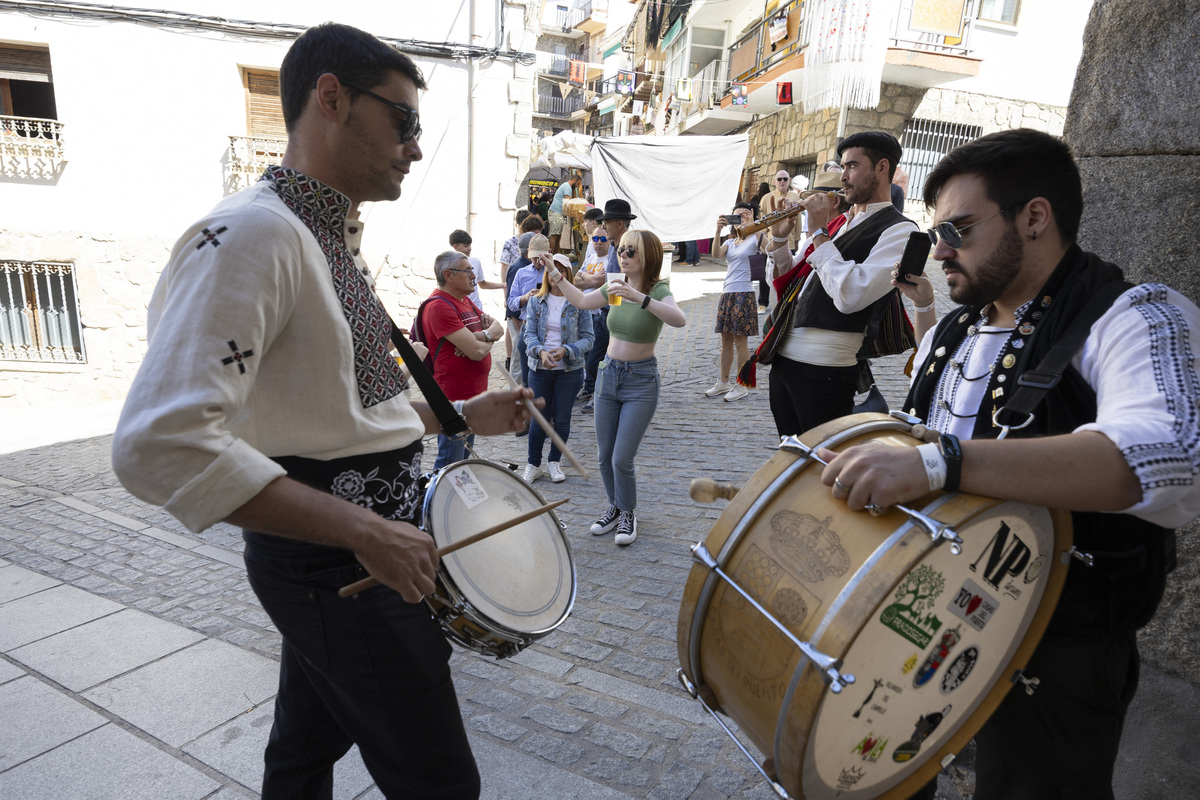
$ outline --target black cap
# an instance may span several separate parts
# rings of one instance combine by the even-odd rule
[[[879,151],[892,160],[892,168],[898,164],[902,156],[902,149],[900,143],[892,134],[881,131],[864,131],[851,135],[840,142],[837,147],[837,153],[839,158],[846,149],[854,147],[869,148]]]

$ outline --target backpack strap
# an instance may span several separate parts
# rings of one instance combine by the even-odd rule
[[[431,409],[438,420],[443,432],[448,436],[455,436],[469,432],[470,429],[462,414],[456,411],[451,403],[392,318],[387,314],[391,327],[391,339],[405,363],[410,366],[410,372],[420,388]]]

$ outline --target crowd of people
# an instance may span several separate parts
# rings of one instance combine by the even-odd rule
[[[398,199],[408,167],[422,158],[418,105],[425,80],[410,58],[363,31],[327,22],[296,38],[279,71],[288,150],[257,184],[225,200],[180,237],[150,302],[148,350],[113,438],[113,468],[127,489],[199,531],[221,520],[243,528],[248,579],[282,638],[279,690],[265,760],[263,798],[330,797],[333,765],[355,744],[384,796],[478,797],[481,786],[448,668],[450,646],[419,600],[435,591],[437,556],[431,537],[418,528],[423,436],[438,435],[437,468],[462,459],[474,435],[528,434],[527,482],[542,478],[543,433],[530,429],[527,402],[544,409],[564,442],[576,400],[590,401],[607,503],[590,529],[626,547],[638,538],[636,457],[660,398],[655,348],[663,328],[688,322],[661,275],[664,248],[652,231],[629,229],[637,218],[626,199],[610,198],[583,217],[588,247],[578,269],[557,248],[565,191],[522,218],[502,250],[500,281],[489,280],[465,231],[454,231],[431,267],[438,286],[419,312],[434,376],[452,405],[451,419],[410,396],[407,376],[392,353],[392,324],[360,254],[360,204]],[[862,445],[821,453],[829,494],[853,510],[916,501],[935,490],[960,491],[1072,511],[1077,549],[1093,556],[1093,566],[1072,562],[1062,600],[1026,671],[1040,677],[1038,693],[1011,692],[978,735],[976,798],[1112,797],[1111,780],[1124,717],[1139,678],[1135,631],[1154,614],[1171,563],[1172,531],[1200,514],[1200,427],[1193,355],[1200,347],[1200,309],[1166,285],[1126,285],[1118,268],[1075,244],[1083,208],[1080,174],[1068,146],[1050,135],[1020,129],[991,134],[956,148],[930,173],[921,197],[937,222],[928,233],[957,309],[938,318],[928,280],[901,281],[894,268],[915,225],[892,202],[901,144],[886,131],[857,132],[838,143],[839,165],[816,182],[837,181],[841,198],[820,187],[793,195],[786,171],[759,198],[772,212],[799,203],[805,214],[777,219],[763,237],[718,229],[711,250],[728,264],[716,326],[722,340],[719,382],[705,394],[736,401],[752,383],[756,364],[770,368],[770,407],[780,435],[798,434],[849,413],[863,381],[863,336],[897,290],[913,303],[920,343],[905,408],[940,434],[938,442],[913,449]],[[747,355],[759,314],[747,265],[765,249],[777,297],[755,356]],[[1006,414],[1024,374],[1037,372],[1052,354],[1065,364],[1033,414]],[[506,338],[506,367],[523,386],[509,391],[486,391],[493,344]],[[478,290],[505,291],[506,325],[482,312]],[[369,573],[384,584],[342,601],[336,591]],[[545,475],[565,479],[554,444]],[[733,208],[743,224],[754,220],[753,204]],[[205,232],[221,229],[221,245],[204,247]],[[1091,326],[1078,338],[1072,323],[1082,317]],[[229,350],[236,345],[243,358],[230,370]],[[456,417],[472,434],[449,434]]]

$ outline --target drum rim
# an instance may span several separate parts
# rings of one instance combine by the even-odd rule
[[[553,509],[546,512],[552,521],[551,527],[559,536],[565,551],[570,581],[569,596],[562,614],[551,624],[543,628],[520,630],[498,621],[481,611],[462,590],[458,583],[440,561],[437,566],[437,573],[450,594],[449,604],[463,608],[462,614],[491,632],[515,644],[526,643],[530,640],[543,637],[561,626],[572,612],[577,596],[578,582],[576,565],[570,541],[565,532],[565,527]],[[440,478],[453,469],[474,464],[496,469],[526,488],[544,505],[547,501],[540,492],[515,472],[502,464],[485,459],[471,458],[455,462],[431,473],[422,503],[421,528],[433,538],[434,534],[429,528],[432,501]],[[454,635],[447,626],[442,626],[450,635]]]

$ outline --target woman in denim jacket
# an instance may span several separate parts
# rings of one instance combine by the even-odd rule
[[[529,299],[523,332],[528,362],[529,386],[537,397],[545,397],[544,413],[564,443],[569,439],[571,415],[576,396],[583,382],[586,353],[594,343],[592,312],[584,312],[567,302],[558,286],[551,286],[551,281],[543,281],[538,293]],[[530,483],[547,474],[554,483],[564,481],[566,477],[560,466],[562,454],[555,443],[551,443],[547,470],[541,466],[543,445],[547,436],[537,425],[530,427],[528,442],[528,464],[522,477]],[[571,281],[573,272],[566,255],[554,255],[555,265]]]

